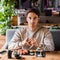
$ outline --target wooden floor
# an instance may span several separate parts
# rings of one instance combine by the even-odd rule
[[[0,49],[1,49],[5,42],[6,36],[2,35],[0,35]]]

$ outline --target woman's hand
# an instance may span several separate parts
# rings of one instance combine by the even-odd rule
[[[38,43],[37,42],[34,38],[29,38],[31,39],[28,38],[22,42],[22,45],[33,46],[38,47]]]
[[[29,40],[31,40],[31,45],[34,45],[32,46],[38,47],[38,43],[37,43],[36,39],[33,38]]]
[[[28,38],[26,38],[22,43],[23,47],[24,45],[31,46],[31,40]]]

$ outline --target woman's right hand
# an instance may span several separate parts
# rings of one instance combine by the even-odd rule
[[[28,38],[26,39],[22,42],[23,47],[24,45],[31,46],[31,40]]]

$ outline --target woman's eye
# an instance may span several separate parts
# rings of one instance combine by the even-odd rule
[[[34,17],[35,20],[37,17]]]
[[[28,18],[31,19],[31,17]]]

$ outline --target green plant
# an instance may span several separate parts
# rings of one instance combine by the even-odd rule
[[[17,1],[13,0],[6,0],[2,1],[2,0],[0,2],[0,34],[6,34],[6,29],[11,28],[11,16],[15,15],[15,11],[14,8],[15,4],[13,4]]]

